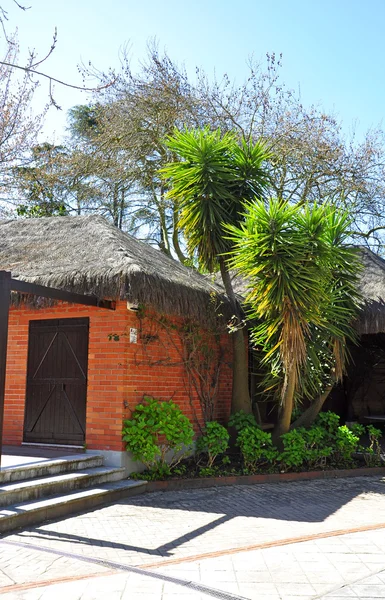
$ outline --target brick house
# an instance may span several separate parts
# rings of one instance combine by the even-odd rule
[[[209,417],[225,421],[230,411],[231,387],[231,348],[229,337],[215,315],[214,305],[225,302],[220,286],[114,227],[98,216],[84,216],[0,221],[0,271],[10,271],[14,279],[98,298],[98,307],[45,299],[19,292],[13,294],[9,319],[3,437],[3,443],[9,445],[33,444],[66,447],[86,447],[87,451],[103,451],[107,464],[131,467],[121,439],[122,420],[129,417],[131,409],[147,395],[165,399],[173,398],[198,428]],[[202,355],[199,344],[211,352]]]

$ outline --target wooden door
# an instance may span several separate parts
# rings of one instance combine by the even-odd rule
[[[30,321],[29,336],[26,400],[24,430],[24,441],[28,442],[77,445],[82,445],[85,440],[88,346],[89,319],[85,318],[34,321]]]

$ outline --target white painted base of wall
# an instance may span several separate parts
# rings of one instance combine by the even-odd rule
[[[86,449],[86,454],[89,455],[93,454],[102,455],[104,458],[104,465],[107,467],[113,467],[124,468],[126,473],[124,474],[128,475],[133,472],[141,472],[146,468],[141,462],[135,461],[129,453],[124,451],[93,450]]]
[[[108,467],[113,467],[124,468],[127,476],[133,472],[140,472],[144,471],[146,467],[140,462],[134,460],[129,452],[123,451],[93,450],[86,449],[86,454],[96,454],[104,456],[104,465]],[[195,453],[195,441],[190,448],[184,448],[178,455],[182,455],[189,456]],[[166,461],[168,455],[166,455]]]

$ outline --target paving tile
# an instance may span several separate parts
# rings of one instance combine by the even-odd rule
[[[363,599],[370,598],[385,598],[385,587],[383,584],[379,585],[353,584],[355,585],[350,586],[351,590],[355,592],[358,598]]]
[[[383,565],[385,570],[385,553],[381,552],[381,553],[370,554],[364,553],[366,554],[357,553],[356,555],[363,563],[370,564],[378,564],[378,566]]]
[[[245,584],[258,583],[275,583],[271,574],[268,570],[262,571],[251,571],[251,570],[247,572],[245,571],[236,571],[236,577],[239,585]]]
[[[138,565],[162,563],[170,558],[196,557],[195,561],[159,566],[159,572],[190,581],[200,582],[226,591],[239,590],[248,598],[271,599],[289,597],[309,598],[314,595],[335,593],[335,597],[357,597],[347,587],[336,589],[339,583],[351,584],[376,572],[385,564],[385,529],[325,538],[205,559],[199,557],[202,553],[234,550],[247,546],[347,528],[385,522],[385,487],[379,478],[362,478],[300,482],[254,486],[231,486],[224,488],[147,494],[6,537],[5,540],[19,540],[60,552],[73,552],[91,560],[95,558],[118,561],[128,565]],[[0,539],[0,585],[52,579],[57,577],[102,574],[108,569],[98,565],[33,549],[5,546]],[[109,591],[131,600],[161,600],[161,594],[189,599],[196,594],[188,588],[140,576],[141,587],[133,581],[137,576],[122,575],[109,577]],[[84,593],[102,594],[101,579],[85,582],[77,581],[75,588],[63,583],[60,590],[82,589]],[[40,600],[37,594],[50,593],[50,599],[60,600],[54,585],[42,590],[29,590],[28,600]],[[377,583],[362,582],[365,591],[383,586],[385,576],[379,572]],[[64,600],[74,600],[68,594]]]
[[[249,585],[250,586],[245,586],[241,588],[239,592],[241,596],[246,598],[249,600],[281,600],[281,597],[277,590],[273,590],[273,587],[270,591],[266,590],[262,590],[253,586]],[[210,596],[206,596],[204,600],[209,600]],[[301,600],[304,600],[302,596]]]
[[[307,597],[312,595],[316,592],[314,588],[310,583],[286,583],[282,584],[277,582],[276,587],[279,593],[283,596],[290,596],[288,595],[297,596],[305,596]]]
[[[277,587],[272,583],[264,582],[262,583],[256,582],[251,583],[239,585],[240,593],[247,596],[247,594],[252,592],[253,594],[266,595],[270,594],[280,596]]]
[[[357,595],[354,593],[349,593],[345,595],[332,595],[328,594],[328,595],[322,597],[322,598],[327,599],[329,598],[335,600],[346,600],[349,598],[357,598]]]

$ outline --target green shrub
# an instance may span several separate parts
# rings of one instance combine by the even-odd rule
[[[315,425],[324,428],[329,434],[334,435],[336,434],[339,426],[340,417],[336,414],[330,411],[325,412],[320,412],[316,418]]]
[[[297,428],[290,431],[282,436],[282,440],[284,449],[280,456],[280,460],[284,469],[291,468],[299,468],[304,465],[306,457],[306,447],[305,434],[306,430],[303,428]]]
[[[364,435],[366,430],[364,425],[357,423],[353,423],[349,425],[349,429],[353,432],[353,434],[360,438]]]
[[[202,477],[212,477],[218,474],[218,469],[214,467],[210,467],[208,466],[206,467],[201,467],[199,470],[199,476]]]
[[[126,449],[131,452],[134,458],[144,464],[149,471],[160,477],[169,475],[173,467],[188,453],[192,443],[194,434],[190,421],[173,401],[163,402],[150,397],[146,397],[144,403],[138,404],[132,414],[131,419],[124,421],[123,434],[123,439],[126,443]]]
[[[206,453],[208,457],[207,468],[211,468],[217,456],[226,452],[229,444],[229,434],[226,428],[214,420],[210,422],[206,422],[202,437],[197,438],[196,449],[198,454]]]
[[[241,410],[231,415],[228,423],[229,427],[234,427],[238,433],[246,427],[258,427],[258,425],[253,414],[248,414]]]
[[[369,436],[369,447],[360,448],[364,451],[364,458],[367,466],[379,466],[383,463],[382,456],[382,449],[380,444],[380,440],[382,436],[382,431],[372,425],[368,425],[366,429]]]
[[[240,448],[246,470],[248,471],[255,472],[259,467],[268,463],[274,465],[279,455],[278,450],[273,446],[271,433],[266,432],[254,426],[249,425],[243,428],[239,433],[237,439],[237,443]]]
[[[306,443],[306,458],[305,458],[307,466],[311,469],[325,467],[327,460],[333,453],[332,439],[331,441],[330,436],[326,430],[320,426],[315,425],[306,431],[305,439]]]
[[[381,439],[382,435],[382,431],[372,425],[368,425],[366,428],[367,431],[369,436],[370,446],[371,448],[375,448],[379,446],[379,440]]]
[[[315,425],[309,429],[301,428],[295,429],[282,436],[284,449],[280,457],[283,469],[293,468],[297,469],[304,468],[314,469],[326,466],[327,459],[332,455],[333,451],[329,434],[323,427]]]
[[[349,465],[352,463],[354,453],[357,452],[359,444],[359,437],[352,432],[346,425],[338,427],[335,437],[335,446],[333,458],[334,458],[338,465],[344,466]]]

